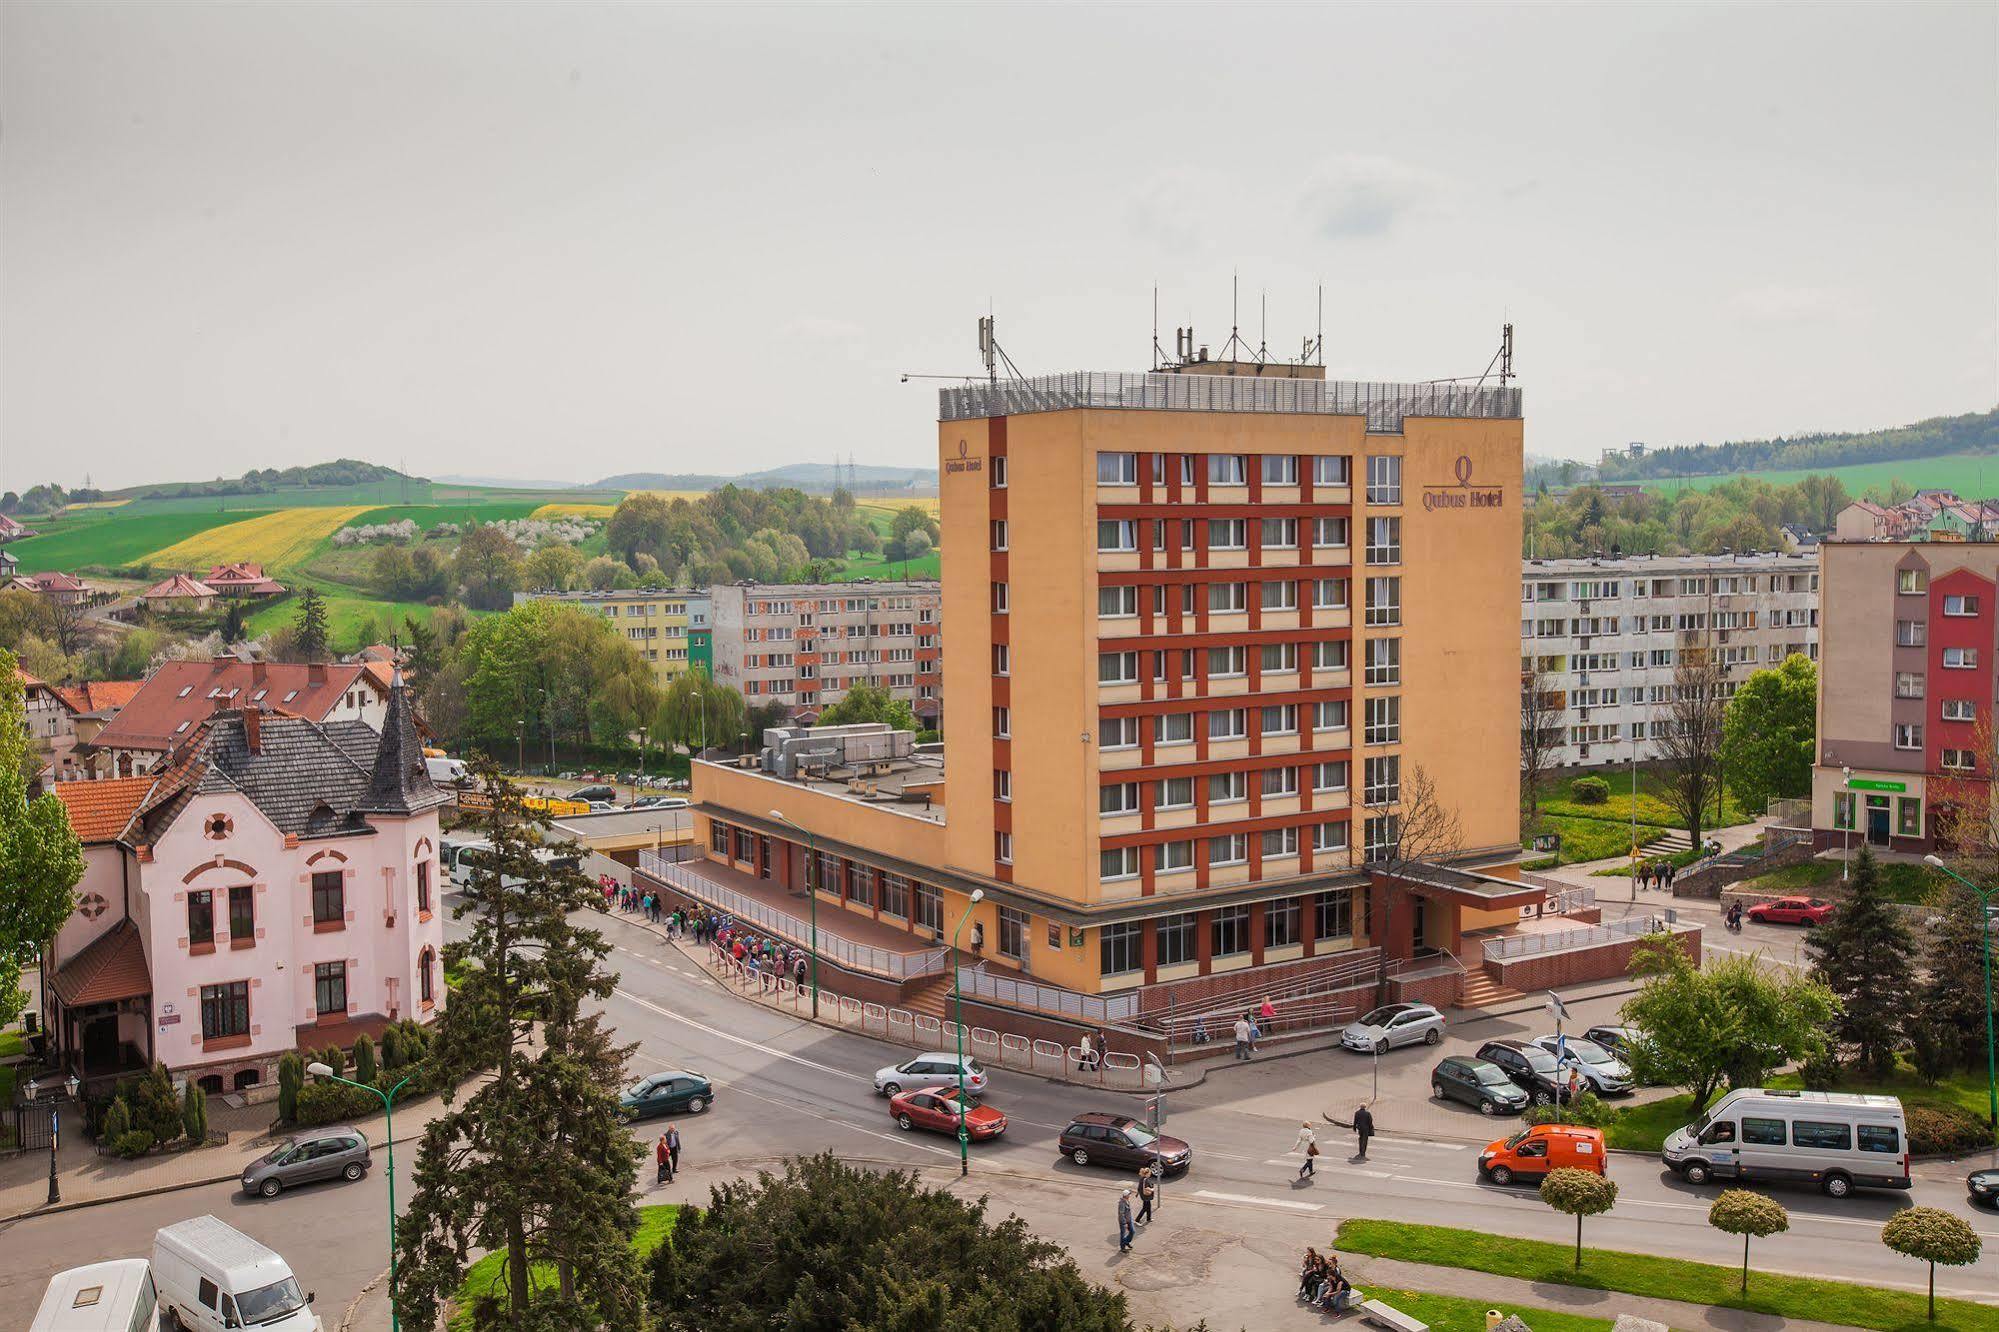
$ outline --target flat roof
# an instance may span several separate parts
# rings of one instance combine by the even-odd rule
[[[1613,558],[1584,557],[1523,560],[1523,579],[1527,580],[1546,575],[1621,575],[1666,574],[1678,569],[1689,569],[1704,573],[1725,573],[1731,570],[1760,570],[1785,566],[1817,566],[1818,560],[1816,549],[1807,551],[1779,551],[1718,555],[1636,555]]]
[[[693,805],[691,800],[687,805],[676,808],[659,808],[608,811],[595,813],[562,816],[551,821],[553,828],[588,846],[593,839],[631,837],[658,831],[664,834],[691,830]]]
[[[1092,409],[1365,416],[1370,433],[1402,433],[1404,417],[1435,418],[1521,419],[1523,391],[1516,387],[1488,387],[1448,383],[1385,383],[1203,374],[1099,372],[1074,372],[1030,378],[1001,380],[940,389],[939,416],[943,422],[1081,409]]]
[[[941,825],[945,822],[945,809],[941,799],[929,800],[910,788],[927,784],[939,784],[945,780],[944,760],[939,756],[917,755],[907,758],[832,767],[821,774],[786,779],[757,767],[744,768],[729,764],[713,764],[744,775],[758,777],[790,789],[801,789]]]

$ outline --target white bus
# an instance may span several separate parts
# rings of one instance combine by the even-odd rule
[[[149,1263],[144,1259],[121,1259],[94,1264],[57,1273],[51,1280],[28,1332],[154,1332],[158,1328],[157,1295]]]
[[[1846,1197],[1854,1187],[1911,1188],[1908,1134],[1902,1102],[1891,1096],[1791,1090],[1737,1089],[1725,1094],[1700,1121],[1669,1134],[1662,1149],[1662,1160],[1691,1184],[1701,1185],[1712,1179],[1816,1182],[1832,1198]]]
[[[446,864],[448,876],[453,883],[461,887],[469,886],[474,872],[492,852],[491,843],[482,839],[459,843],[446,840],[440,858]],[[535,856],[545,863],[571,869],[580,868],[581,854],[573,849],[544,847],[536,850]],[[511,887],[518,881],[509,877],[505,883]]]

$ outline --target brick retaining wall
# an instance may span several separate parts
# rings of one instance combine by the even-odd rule
[[[1628,975],[1630,959],[1643,936],[1635,936],[1598,945],[1507,960],[1487,960],[1485,970],[1498,983],[1516,990],[1529,992]],[[1674,936],[1696,966],[1701,961],[1702,931],[1697,925],[1676,930]]]

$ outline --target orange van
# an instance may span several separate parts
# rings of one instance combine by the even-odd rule
[[[1507,1185],[1517,1178],[1536,1181],[1554,1169],[1570,1167],[1607,1175],[1608,1167],[1604,1136],[1599,1128],[1558,1124],[1540,1124],[1526,1128],[1485,1148],[1479,1156],[1480,1175],[1499,1185]]]

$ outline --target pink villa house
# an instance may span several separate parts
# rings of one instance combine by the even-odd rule
[[[163,765],[144,776],[56,785],[86,850],[78,908],[49,951],[42,1017],[58,1059],[86,1082],[100,1082],[156,1061],[216,1092],[274,1084],[277,1059],[289,1050],[351,1044],[402,1017],[428,1021],[444,1006],[438,809],[449,799],[429,782],[410,704],[398,678],[379,734],[362,720],[316,721],[254,705],[214,711],[181,738]]]

